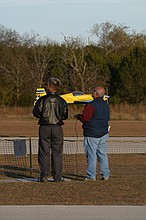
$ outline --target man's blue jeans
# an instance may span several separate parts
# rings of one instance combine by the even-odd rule
[[[96,179],[96,161],[97,157],[98,159],[99,164],[100,172],[101,177],[109,177],[110,173],[109,167],[108,164],[108,157],[106,149],[107,149],[107,142],[108,134],[107,134],[102,137],[98,138],[90,137],[84,137],[84,145],[87,161],[87,167],[86,171],[87,175],[87,178]]]

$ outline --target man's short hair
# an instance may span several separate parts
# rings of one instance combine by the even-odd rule
[[[96,91],[99,97],[104,97],[105,93],[105,91],[103,87],[99,86],[97,86],[94,90]]]
[[[61,81],[57,78],[50,78],[48,81],[48,83],[58,87],[61,85]]]

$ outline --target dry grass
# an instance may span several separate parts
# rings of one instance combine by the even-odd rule
[[[15,119],[13,120],[18,119],[32,119],[33,117],[32,112],[32,108],[34,107],[24,107],[26,108],[22,107],[4,107],[2,108],[1,106],[0,111],[0,118],[3,119]]]
[[[85,170],[86,162],[84,158],[79,157],[79,163],[80,165],[79,170],[81,173],[81,175],[69,175],[71,180],[59,183],[47,182],[49,183],[27,182],[0,182],[0,199],[0,205],[142,205],[146,205],[145,192],[145,162],[146,156],[141,154],[114,155],[110,154],[109,159],[111,174],[109,181],[100,181],[99,170],[97,168],[97,181],[83,181],[82,173],[84,176]],[[66,164],[65,171],[70,172],[74,174],[76,167],[73,158],[70,162],[72,166],[67,166],[69,165],[68,161],[64,161]],[[16,167],[11,167],[11,170],[5,174],[10,178],[10,174],[17,172]],[[22,174],[26,171],[25,170],[21,170]]]
[[[146,119],[146,105],[134,105],[124,104],[120,104],[118,105],[110,106],[111,114],[111,120],[130,120],[145,121]],[[32,107],[28,107],[24,108],[20,107],[8,107],[0,108],[0,115],[1,119],[32,119],[34,118],[32,114],[33,105]],[[84,106],[85,105],[69,105],[69,116],[70,120],[74,115],[78,113],[81,113]]]
[[[118,104],[120,105],[110,106],[111,114],[111,120],[132,120],[145,121],[146,119],[146,105],[134,105],[122,104]]]

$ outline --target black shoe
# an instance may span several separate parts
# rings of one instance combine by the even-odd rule
[[[58,179],[55,180],[54,178],[54,182],[64,182],[64,178],[62,176],[62,178],[58,180]]]
[[[39,177],[38,180],[38,182],[48,182],[48,181],[47,177]]]

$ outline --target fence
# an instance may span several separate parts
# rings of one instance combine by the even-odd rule
[[[37,161],[38,143],[38,137],[26,137],[22,138],[18,137],[0,137],[0,178],[11,177],[26,177],[31,176],[35,177],[39,175],[39,169]],[[108,146],[109,162],[111,171],[113,175],[120,174],[125,174],[138,172],[145,175],[146,163],[146,137],[109,137],[108,142]],[[85,175],[86,165],[86,160],[84,152],[83,143],[83,137],[67,137],[64,139],[63,160],[63,174],[70,177],[76,176],[80,177]],[[97,168],[98,170],[98,163]]]

